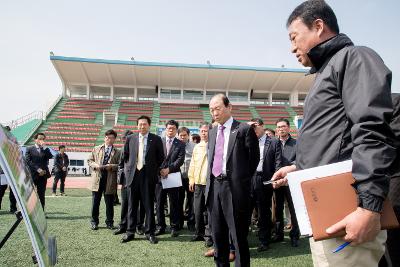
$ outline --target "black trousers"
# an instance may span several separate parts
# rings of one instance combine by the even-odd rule
[[[292,238],[297,239],[300,237],[300,233],[298,224],[293,203],[289,187],[287,186],[283,186],[275,190],[276,206],[276,221],[277,227],[276,232],[278,236],[283,236],[284,234],[284,224],[283,215],[284,207],[284,203],[285,197],[287,201],[291,218],[291,223],[292,227],[289,235],[291,239]]]
[[[43,177],[39,177],[38,179],[34,179],[33,181],[36,188],[37,193],[41,204],[44,211],[45,205],[45,194],[47,182],[47,179]]]
[[[67,173],[68,172],[56,172],[55,175],[52,189],[53,193],[56,193],[57,185],[58,185],[58,181],[60,181],[60,192],[63,193],[64,193],[65,185],[65,181]]]
[[[105,193],[106,189],[106,177],[100,179],[100,182],[99,188],[98,192],[92,191],[92,210],[91,214],[92,214],[91,222],[97,224],[99,224],[99,211],[102,195],[104,195],[105,204],[106,208],[106,219],[105,221],[106,225],[112,225],[114,222],[114,204],[113,206],[114,198],[114,194],[107,194]]]
[[[127,229],[127,223],[128,203],[128,191],[126,187],[122,186],[121,189],[121,221],[119,225],[119,228],[125,230]],[[145,215],[145,209],[143,203],[143,201],[139,201],[139,210],[137,213],[137,229],[141,229],[144,227],[145,221],[144,223]]]
[[[263,177],[257,174],[252,177],[251,195],[250,208],[251,211],[255,208],[258,214],[258,227],[259,231],[258,234],[259,240],[262,244],[267,245],[269,244],[271,239],[272,221],[271,209],[272,203],[273,189],[271,185],[263,185]],[[251,213],[249,213],[249,226],[251,223]]]
[[[14,196],[13,192],[10,187],[9,197],[10,205],[10,211],[16,211],[17,209],[15,196]],[[6,190],[8,186],[9,185],[0,185],[0,210],[1,208],[2,200]]]
[[[157,226],[160,229],[165,230],[166,227],[164,207],[166,202],[167,196],[168,195],[170,203],[170,222],[171,230],[176,230],[177,232],[180,228],[180,213],[181,207],[179,204],[179,193],[180,187],[165,189],[161,188],[163,187],[160,181],[156,186],[156,204]]]
[[[188,227],[190,225],[194,226],[195,224],[194,212],[193,207],[193,203],[194,193],[189,191],[189,179],[187,178],[182,178],[182,187],[180,187],[179,195],[179,199],[180,215],[180,227],[182,228],[184,224],[184,215],[186,211],[187,217],[187,223]],[[185,193],[186,195],[186,205],[185,202]]]
[[[195,222],[196,230],[195,234],[198,236],[204,237],[206,235],[205,231],[208,220],[207,212],[205,204],[205,190],[206,186],[205,185],[201,185],[195,184],[194,197],[194,206]]]
[[[128,204],[128,191],[126,187],[122,185],[121,190],[121,211],[119,228],[125,230],[127,229],[127,222]]]
[[[134,178],[131,185],[127,187],[128,202],[127,223],[127,234],[134,234],[136,230],[138,222],[138,212],[139,202],[142,202],[145,213],[146,218],[144,231],[146,235],[154,235],[155,228],[154,207],[154,199],[155,189],[154,184],[149,181],[149,177],[146,176],[146,165],[140,171],[136,169],[135,173]]]
[[[213,186],[210,188],[209,197],[211,197],[209,204],[209,208],[211,213],[212,235],[214,243],[215,253],[214,259],[217,266],[230,266],[229,262],[230,244],[230,237],[231,237],[236,250],[235,251],[236,257],[235,262],[235,266],[250,266],[250,258],[249,247],[247,239],[248,231],[248,218],[251,210],[248,208],[244,210],[233,210],[232,194],[228,180],[219,181],[214,178]]]

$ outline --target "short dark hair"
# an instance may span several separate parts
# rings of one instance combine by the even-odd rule
[[[265,128],[264,131],[264,132],[267,131],[271,131],[269,132],[273,133],[274,137],[275,135],[275,131],[274,130],[269,128]]]
[[[253,118],[252,117],[251,122],[254,122],[260,125],[260,126],[264,125],[264,123],[262,119],[260,118]]]
[[[130,135],[134,133],[130,130],[127,130],[123,133],[122,138],[125,138]]]
[[[330,30],[337,34],[339,33],[339,28],[336,16],[334,12],[330,6],[323,0],[310,0],[302,3],[296,7],[290,15],[285,26],[289,27],[293,21],[299,18],[308,28],[312,28],[312,24],[315,20],[320,19],[328,26]]]
[[[145,115],[140,115],[142,116],[138,117],[137,122],[138,125],[138,121],[144,119],[146,119],[149,125],[151,125],[151,121],[150,117],[149,117]]]
[[[279,122],[284,122],[288,125],[286,126],[290,126],[290,123],[288,119],[284,118],[279,118],[276,122],[275,124],[277,125]]]
[[[115,139],[117,137],[117,133],[112,129],[109,129],[111,130],[107,130],[105,133],[105,136],[112,135],[114,135]]]
[[[38,139],[39,134],[40,135],[44,136],[45,140],[46,139],[46,135],[44,133],[40,132],[36,133],[35,132],[34,138],[35,140]]]
[[[183,131],[184,131],[189,135],[190,134],[190,130],[186,127],[180,127],[178,130],[178,134],[179,134]]]
[[[65,145],[59,145],[58,149],[61,150],[63,147],[65,150]]]
[[[177,121],[173,120],[170,120],[166,122],[165,127],[169,126],[167,125],[172,125],[176,126],[177,129],[179,129],[179,123]]]
[[[225,107],[228,107],[230,103],[229,99],[226,95],[222,93],[217,93],[219,94],[215,94],[212,98],[212,99],[216,97],[220,97],[222,100]]]
[[[201,139],[199,135],[194,133],[194,134],[191,135],[191,137],[193,141],[193,142],[198,143],[202,140]]]

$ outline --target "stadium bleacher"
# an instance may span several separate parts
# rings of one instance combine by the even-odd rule
[[[59,145],[67,145],[67,151],[80,152],[90,152],[95,145],[100,145],[103,141],[103,136],[106,129],[112,128],[121,136],[128,129],[133,131],[137,131],[136,124],[136,119],[141,115],[147,115],[158,123],[153,130],[164,126],[165,122],[171,119],[177,120],[181,126],[193,127],[197,127],[201,121],[207,120],[204,114],[204,110],[198,104],[168,103],[161,103],[146,101],[122,101],[92,100],[72,98],[62,98],[53,109],[47,119],[35,132],[44,132],[47,137],[47,144],[57,150]],[[285,106],[276,106],[256,105],[252,106],[240,105],[233,105],[232,112],[234,118],[240,121],[247,121],[254,117],[259,117],[263,119],[266,126],[274,129],[276,120],[283,117],[288,118],[292,123],[294,115],[303,115],[303,107],[292,107],[292,112]],[[116,125],[103,125],[103,112],[110,110],[115,106],[117,106],[116,110],[118,114],[118,121]],[[292,126],[291,133],[293,137],[297,137],[297,129]],[[115,142],[116,147],[122,147],[122,143],[119,137]],[[30,145],[34,143],[32,135],[26,145]],[[159,109],[154,108],[159,105]]]

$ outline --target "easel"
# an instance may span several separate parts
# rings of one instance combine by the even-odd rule
[[[5,236],[1,241],[0,244],[0,249],[1,249],[12,234],[18,226],[22,220],[23,219],[21,211],[16,211],[18,212],[15,212],[16,217],[16,221],[15,222]]]

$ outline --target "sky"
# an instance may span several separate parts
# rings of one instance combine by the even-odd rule
[[[132,0],[95,1],[89,0],[30,1],[24,0],[17,1],[3,0],[0,4],[0,122],[5,123],[35,111],[46,111],[62,92],[61,82],[49,58],[50,51],[59,56],[66,56],[120,60],[129,60],[133,57],[138,61],[145,61],[204,64],[209,60],[211,64],[262,67],[302,68],[290,51],[290,45],[285,24],[290,12],[303,1],[289,0],[248,0],[244,1],[232,0],[151,0],[146,1]],[[327,0],[336,14],[341,32],[347,34],[356,45],[368,46],[377,51],[393,74],[392,92],[400,92],[400,54],[396,48],[400,41],[398,30],[398,13],[400,2],[393,0],[380,1],[376,0]]]

